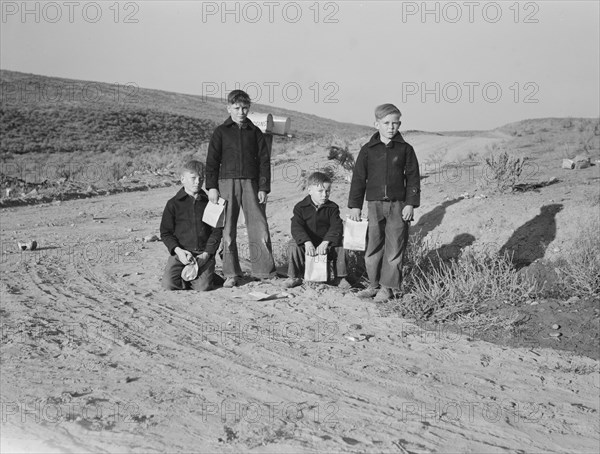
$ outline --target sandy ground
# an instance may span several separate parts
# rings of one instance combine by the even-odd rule
[[[598,396],[600,385],[598,363],[593,359],[550,349],[506,348],[445,330],[423,331],[410,321],[392,316],[382,317],[373,304],[329,286],[300,287],[284,293],[280,282],[250,282],[240,287],[204,293],[162,291],[159,282],[167,251],[161,242],[144,243],[138,239],[158,232],[162,208],[177,188],[170,188],[34,206],[2,209],[1,339],[2,452],[400,452],[596,452],[599,445]],[[423,202],[415,222],[443,244],[461,233],[470,233],[479,241],[503,245],[520,226],[537,215],[542,205],[568,199],[564,187],[548,186],[548,192],[523,194],[516,205],[512,195],[494,199],[458,197],[475,187],[466,177],[450,182],[431,173],[423,182]],[[290,163],[277,166],[268,211],[276,256],[284,254],[292,205],[301,198]],[[444,143],[449,155],[461,157],[499,138],[411,137],[422,163]],[[574,213],[568,203],[556,216],[556,235],[548,249],[549,256],[568,244]],[[39,251],[17,253],[16,240],[37,239]],[[348,186],[340,183],[331,198],[344,207]],[[305,168],[321,161],[310,155],[293,165]],[[249,293],[258,291],[273,295],[273,300],[255,301]],[[585,187],[570,194],[575,199],[585,193]],[[585,175],[596,179],[597,167]]]

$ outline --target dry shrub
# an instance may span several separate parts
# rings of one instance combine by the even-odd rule
[[[434,263],[431,258],[436,246],[434,241],[425,240],[423,235],[418,231],[410,234],[407,247],[405,253],[402,273],[403,277],[402,285],[404,293],[414,287],[414,277],[420,275],[434,265]]]
[[[501,302],[519,304],[535,291],[533,282],[523,274],[515,272],[508,254],[500,255],[484,251],[477,251],[471,248],[466,248],[458,260],[445,261],[428,258],[412,270],[409,285],[410,294],[406,295],[403,302],[405,312],[418,319],[428,319],[443,322],[475,317],[485,313],[488,304]]]
[[[491,187],[499,192],[505,192],[511,190],[518,182],[523,172],[525,164],[525,158],[522,157],[518,158],[512,156],[505,150],[497,154],[493,153],[484,159],[485,167],[484,172],[485,178],[483,179],[485,186]]]
[[[354,156],[350,152],[347,145],[343,148],[335,145],[330,145],[328,148],[328,159],[336,162],[344,169],[348,171],[353,171],[355,164]]]
[[[580,234],[576,238],[570,251],[561,259],[557,262],[557,267],[562,288],[565,296],[600,296],[600,243],[598,239],[600,235],[600,222],[597,218],[593,218],[588,223],[580,225],[578,230]]]

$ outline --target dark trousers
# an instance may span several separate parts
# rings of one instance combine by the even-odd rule
[[[288,276],[292,278],[304,278],[305,262],[305,244],[299,245],[293,240],[288,245]],[[329,247],[327,255],[328,259],[328,274],[332,277],[343,277],[347,276],[345,253],[343,247],[339,246],[340,247]],[[330,272],[332,267],[334,272]]]
[[[368,222],[367,241],[365,255],[365,264],[370,284],[376,287],[380,285],[396,290],[400,290],[402,279],[402,271],[404,256],[408,241],[409,224],[402,219],[402,210],[406,203],[398,201],[368,201]]]
[[[179,260],[176,255],[169,257],[163,275],[161,284],[164,289],[169,290],[185,290],[192,289],[198,291],[205,291],[210,290],[215,270],[215,260],[212,256],[199,270],[197,278],[189,282],[185,281],[181,278],[181,272],[185,266]]]

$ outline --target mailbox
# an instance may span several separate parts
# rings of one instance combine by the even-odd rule
[[[272,114],[259,113],[251,113],[247,116],[252,122],[256,126],[264,133],[272,133],[274,126],[274,119]]]
[[[289,117],[277,116],[273,116],[273,126],[272,133],[278,135],[283,135],[287,136],[289,134],[291,125],[291,121]]]
[[[291,120],[289,117],[279,116],[274,116],[268,113],[263,113],[253,112],[248,115],[248,118],[265,134],[270,134],[284,136],[288,136],[291,128]]]
[[[291,125],[291,120],[289,117],[277,116],[267,113],[252,112],[248,116],[249,120],[263,132],[270,152],[271,152],[273,139],[273,135],[285,136],[286,137],[291,137],[289,133]]]

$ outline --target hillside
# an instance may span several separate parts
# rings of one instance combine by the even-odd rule
[[[4,157],[10,154],[76,152],[108,152],[112,153],[168,150],[186,153],[197,151],[201,144],[209,140],[213,129],[227,117],[224,104],[220,99],[139,88],[132,84],[121,85],[47,77],[2,70],[0,76],[2,87],[0,114],[1,151]],[[299,141],[314,140],[335,133],[352,138],[365,134],[370,128],[364,126],[342,123],[308,114],[257,104],[252,109],[291,117],[294,137]]]

